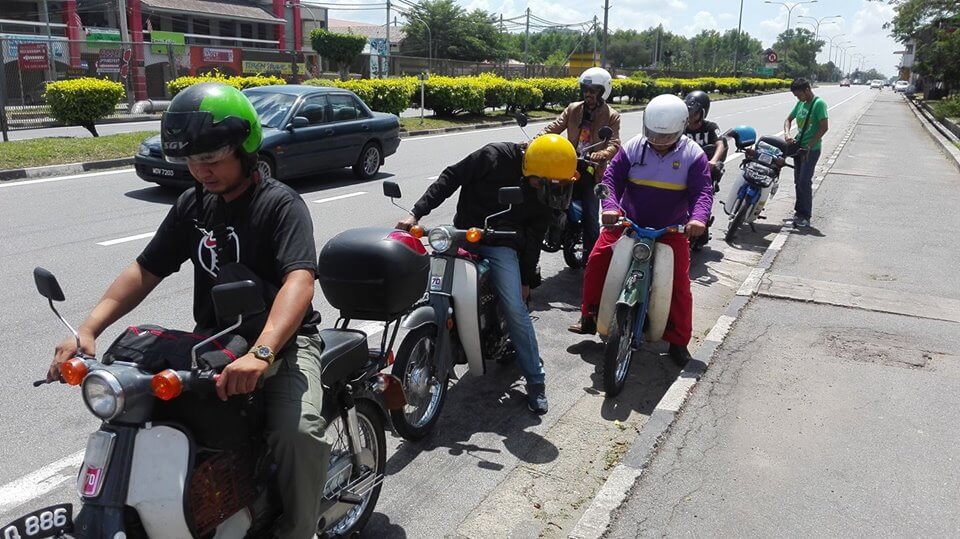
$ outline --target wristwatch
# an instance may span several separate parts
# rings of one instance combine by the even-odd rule
[[[268,363],[268,365],[273,365],[275,358],[275,354],[272,349],[268,346],[264,345],[259,345],[254,347],[252,352],[255,358],[259,359]]]

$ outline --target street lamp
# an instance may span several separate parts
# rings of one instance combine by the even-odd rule
[[[432,68],[432,33],[429,26],[424,19],[412,11],[408,11],[403,14],[408,17],[413,17],[420,21],[425,27],[427,31],[428,35],[428,73]]]
[[[837,18],[842,19],[841,15],[826,16],[819,18],[801,15],[797,19],[809,19],[815,21],[816,35],[815,39],[819,39],[819,29],[821,24],[825,21],[829,19],[833,19]]]
[[[826,36],[830,43],[830,47],[828,49],[828,62],[833,61],[832,53],[835,46],[834,40],[841,37],[845,36],[844,32],[833,36]]]
[[[765,0],[765,3],[770,4],[777,4],[785,6],[788,10],[787,30],[791,29],[790,28],[790,22],[791,18],[792,10],[800,5],[805,4],[817,3],[818,0],[814,0],[804,1],[789,3],[781,2],[777,1]]]
[[[857,47],[854,45],[849,45],[845,47],[838,47],[842,51],[841,62],[841,72],[846,75],[846,72],[849,67],[847,64],[847,51],[854,49]]]

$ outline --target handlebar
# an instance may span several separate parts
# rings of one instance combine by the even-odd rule
[[[602,226],[610,228],[617,227],[630,228],[641,236],[655,239],[669,233],[677,233],[681,234],[685,233],[685,225],[681,224],[673,225],[658,229],[647,227],[642,227],[636,224],[628,218],[621,216],[615,224]]]

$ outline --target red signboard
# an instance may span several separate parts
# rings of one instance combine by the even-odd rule
[[[238,75],[242,73],[242,50],[235,48],[209,47],[191,47],[191,74],[195,75],[208,73],[216,71],[228,75]]]
[[[47,43],[21,43],[18,47],[18,59],[19,69],[23,71],[42,71],[48,68],[49,61],[48,56]]]

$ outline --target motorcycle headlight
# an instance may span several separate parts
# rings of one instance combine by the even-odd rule
[[[89,410],[100,419],[107,420],[113,419],[123,411],[124,401],[124,394],[122,386],[114,375],[107,371],[101,370],[96,370],[88,374],[82,385],[83,398]]]
[[[450,232],[445,227],[438,227],[431,230],[428,237],[428,242],[433,249],[440,252],[445,252],[451,247],[452,241]]]
[[[652,254],[650,246],[645,243],[641,242],[637,242],[633,248],[633,255],[634,259],[638,262],[645,262],[649,260]]]
[[[143,156],[149,156],[150,154],[150,150],[148,146],[144,144],[141,143],[138,148],[138,155]]]

